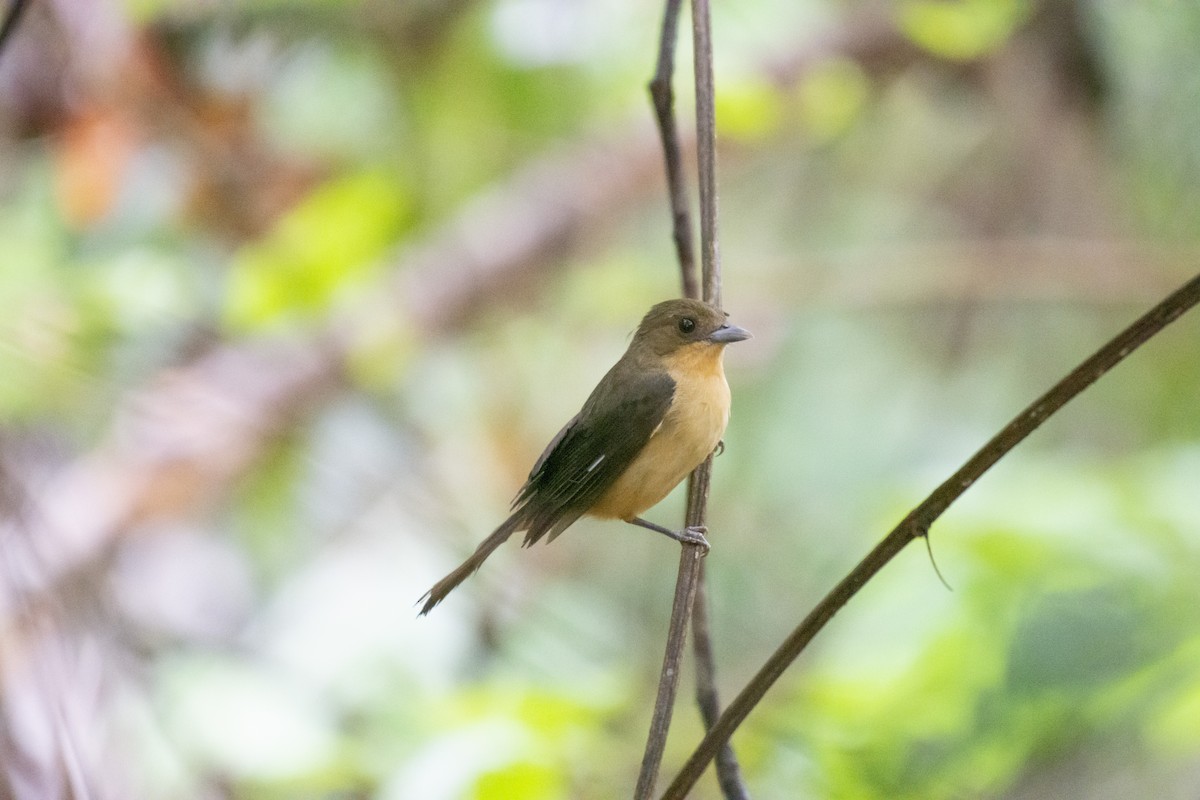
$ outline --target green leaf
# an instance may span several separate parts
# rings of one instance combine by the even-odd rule
[[[778,129],[781,116],[781,106],[779,92],[764,80],[743,80],[717,87],[715,99],[717,124],[720,136],[746,141],[762,139]]]
[[[1027,18],[1030,12],[1030,4],[1025,0],[908,0],[898,10],[898,23],[905,35],[916,44],[937,56],[953,60],[968,61],[982,57],[1000,48]]]
[[[845,132],[858,118],[868,99],[869,93],[869,82],[859,66],[848,60],[834,59],[811,71],[797,89],[797,99],[804,122],[810,134],[820,141],[832,139]]]
[[[550,800],[567,796],[565,782],[559,773],[549,766],[530,762],[518,762],[480,777],[477,783],[474,795],[477,800],[505,800],[509,798],[522,798],[526,800]]]
[[[346,176],[320,187],[287,214],[263,240],[243,249],[235,258],[229,277],[225,316],[228,326],[241,331],[275,327],[320,318],[341,295],[366,285],[379,269],[379,258],[396,237],[410,213],[409,197],[393,182],[375,173]]]

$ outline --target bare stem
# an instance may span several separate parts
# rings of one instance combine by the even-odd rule
[[[697,701],[706,730],[710,730],[720,716],[720,702],[716,682],[716,667],[709,624],[706,569],[702,560],[698,577],[696,595],[692,607],[693,650],[696,663],[696,689]],[[713,462],[711,455],[689,478],[686,522],[687,526],[707,526],[707,509]],[[726,741],[717,755],[717,781],[726,800],[746,800],[749,796],[742,779],[740,767],[732,746]]]
[[[932,524],[985,472],[1050,417],[1127,356],[1200,301],[1200,275],[1196,276],[1122,331],[1021,412],[908,515],[808,614],[772,655],[720,717],[663,795],[663,800],[681,800],[700,777],[704,769],[777,680],[814,637],[860,588],[912,540],[927,535]]]
[[[711,730],[720,715],[720,701],[716,686],[715,662],[709,626],[706,570],[702,561],[698,585],[692,613],[693,647],[696,664],[696,686],[697,698],[706,730]],[[716,762],[718,783],[726,800],[748,800],[749,795],[742,778],[739,763],[730,742],[725,742],[717,753]]]
[[[709,303],[720,308],[722,299],[720,263],[717,242],[717,217],[715,115],[713,65],[713,52],[709,0],[692,0],[694,65],[696,96],[697,142],[700,207],[700,237],[703,298]]]
[[[671,716],[677,690],[690,610],[695,598],[701,556],[700,547],[693,545],[682,545],[679,569],[663,665],[647,743],[634,795],[635,800],[647,800],[652,797],[670,726]]]
[[[702,284],[704,300],[719,307],[721,300],[720,265],[716,248],[715,133],[712,62],[711,21],[708,0],[692,0],[692,13],[696,79],[697,143],[700,196]],[[638,800],[652,796],[672,715],[688,621],[697,600],[703,604],[706,593],[698,590],[704,579],[698,547],[684,546],[680,561],[666,651],[650,731],[635,794]],[[689,223],[680,160],[678,137],[674,122],[671,82],[679,7],[679,0],[667,0],[656,75],[650,86],[663,143],[674,224],[674,233],[685,295],[695,297],[697,293]],[[696,617],[697,697],[707,726],[720,710],[715,685],[715,667],[705,608]],[[704,525],[712,463],[711,455],[690,477],[687,525]],[[746,797],[732,750],[726,745],[720,765],[722,789],[731,800]]]
[[[692,232],[685,181],[682,165],[682,150],[674,115],[674,94],[673,90],[674,56],[677,37],[679,12],[683,0],[666,0],[655,74],[648,87],[655,113],[663,151],[672,219],[672,233],[682,278],[683,296],[696,298],[700,296],[695,263]]]

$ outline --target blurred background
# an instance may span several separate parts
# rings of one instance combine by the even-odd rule
[[[499,522],[538,453],[622,350],[645,308],[679,292],[659,152],[644,88],[654,66],[660,4],[619,0],[32,0],[0,62],[0,797],[23,798],[611,798],[629,795],[644,745],[678,559],[675,545],[624,524],[581,522],[550,547],[505,547],[429,618],[416,619],[415,601]],[[890,527],[1030,400],[1198,268],[1200,241],[1200,5],[1102,0],[749,0],[715,3],[724,307],[757,337],[726,354],[735,410],[715,472],[708,561],[720,689],[728,700],[801,617]],[[836,617],[734,738],[752,795],[764,798],[1197,798],[1200,783],[1200,315],[1187,315],[1059,414],[975,486],[934,528],[932,548],[953,592],[940,585],[921,546],[910,547]],[[688,671],[664,763],[669,778],[701,736]],[[683,128],[692,129],[687,21],[677,84]],[[673,526],[683,517],[679,492],[647,516]],[[693,796],[719,796],[710,774]]]

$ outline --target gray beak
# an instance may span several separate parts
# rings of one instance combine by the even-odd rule
[[[707,339],[711,342],[725,344],[741,341],[752,338],[752,334],[748,331],[736,325],[725,324],[712,333]]]

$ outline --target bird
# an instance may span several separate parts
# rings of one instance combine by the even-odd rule
[[[641,514],[656,504],[721,445],[730,414],[731,398],[723,367],[723,351],[728,344],[752,338],[747,330],[729,323],[727,313],[696,299],[681,298],[659,302],[644,315],[625,353],[603,377],[578,412],[551,440],[513,500],[508,518],[493,531],[462,564],[445,576],[417,601],[424,616],[477,569],[512,533],[525,532],[524,547],[542,540],[552,541],[582,516],[619,520],[663,534],[680,542],[709,549],[703,526],[689,527],[676,531],[641,518]]]

